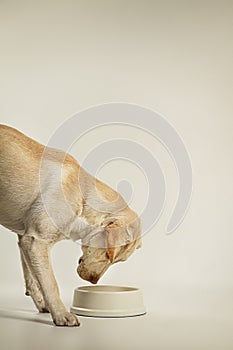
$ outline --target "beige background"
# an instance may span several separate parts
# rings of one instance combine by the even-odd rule
[[[124,348],[169,349],[233,349],[233,339],[231,334],[233,278],[232,189],[233,104],[232,99],[233,63],[233,5],[232,1],[64,1],[1,1],[0,3],[0,45],[1,49],[0,82],[0,122],[13,126],[45,144],[51,135],[64,120],[81,109],[107,102],[130,102],[149,107],[163,114],[183,138],[192,162],[194,187],[191,205],[185,220],[174,234],[165,236],[165,228],[174,205],[178,188],[177,174],[170,157],[160,143],[141,131],[131,128],[114,127],[101,128],[89,133],[73,146],[71,151],[81,163],[90,149],[98,142],[124,135],[133,140],[139,140],[155,154],[165,174],[167,186],[167,198],[164,212],[157,225],[144,239],[143,249],[134,254],[127,262],[111,268],[99,283],[136,285],[142,287],[149,316],[139,319],[109,321],[84,319],[81,330],[53,330],[47,316],[35,316],[31,302],[23,296],[24,290],[16,236],[0,226],[1,325],[0,338],[4,349],[16,347],[43,346],[76,348],[81,343],[83,349],[94,348],[118,348],[124,338]],[[73,288],[84,283],[76,274],[77,259],[80,254],[80,246],[71,242],[61,242],[53,249],[53,263],[64,301],[70,306]],[[119,179],[116,170],[120,165],[125,178],[130,179],[135,174],[134,193],[133,206],[139,212],[145,203],[143,195],[146,184],[141,174],[128,164],[112,162],[100,171],[99,177],[115,187]]]

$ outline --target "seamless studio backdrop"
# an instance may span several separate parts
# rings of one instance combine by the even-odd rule
[[[232,349],[233,340],[231,331],[233,278],[232,278],[233,255],[232,256],[233,234],[232,234],[233,218],[232,217],[233,190],[232,189],[233,164],[232,164],[233,132],[233,113],[232,88],[233,76],[232,62],[233,60],[232,34],[233,34],[233,5],[231,1],[0,1],[0,46],[1,46],[1,65],[0,65],[0,122],[14,127],[45,145],[53,133],[69,117],[87,107],[108,102],[129,102],[148,107],[164,115],[183,140],[190,156],[193,171],[193,194],[189,209],[183,222],[172,235],[165,235],[165,230],[177,198],[179,185],[176,169],[170,156],[162,144],[143,130],[124,126],[99,127],[82,136],[69,150],[81,164],[90,150],[97,146],[96,145],[118,136],[138,141],[151,151],[158,161],[166,177],[166,204],[162,215],[154,228],[143,237],[143,248],[136,251],[127,262],[112,266],[98,283],[137,286],[142,289],[148,315],[139,321],[132,320],[133,323],[124,323],[129,335],[127,349],[146,347],[148,349]],[[7,314],[8,310],[35,310],[32,302],[24,296],[24,284],[16,235],[0,226],[0,319],[5,328],[0,331],[0,341],[5,349],[13,347],[9,329],[17,329],[25,327],[35,330],[35,327],[44,327],[46,333],[47,325],[34,323],[32,329],[28,320],[15,320]],[[52,249],[52,261],[63,299],[69,308],[74,288],[89,283],[81,280],[76,272],[78,257],[81,255],[80,245],[69,241],[60,242]],[[99,170],[98,178],[116,188],[119,180],[130,179],[134,189],[131,207],[139,212],[146,203],[147,184],[141,171],[129,162],[122,160],[110,162]],[[82,338],[82,332],[88,334],[89,321],[85,320],[70,348],[75,348],[75,342],[82,339],[86,349],[90,340]],[[92,340],[97,347],[108,348],[104,335],[95,335]],[[149,323],[145,334],[139,337],[132,328]],[[19,347],[27,348],[27,336],[16,338]],[[112,350],[119,345],[119,338],[113,338]],[[118,332],[124,332],[117,322]],[[67,343],[56,344],[56,348]]]

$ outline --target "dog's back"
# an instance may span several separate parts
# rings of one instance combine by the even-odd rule
[[[24,230],[24,218],[28,215],[33,203],[37,200],[37,210],[39,205],[41,211],[40,199],[41,189],[48,193],[51,203],[55,204],[55,198],[52,202],[52,198],[56,196],[56,188],[58,188],[58,192],[62,194],[59,187],[65,178],[64,194],[68,195],[70,204],[78,205],[80,200],[80,195],[77,195],[78,186],[77,181],[79,165],[75,159],[70,155],[60,150],[47,147],[30,138],[13,128],[0,124],[0,224],[18,233]],[[62,177],[60,177],[62,168]]]
[[[22,221],[24,214],[28,209],[35,198],[38,185],[38,172],[41,155],[43,151],[43,146],[13,128],[0,124],[0,224],[1,224],[13,230],[19,231],[24,229]]]

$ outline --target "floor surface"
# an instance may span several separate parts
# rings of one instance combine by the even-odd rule
[[[8,295],[0,295],[0,349],[5,350],[38,350],[54,349],[59,350],[73,350],[78,349],[87,350],[92,349],[99,350],[131,349],[186,350],[233,350],[233,336],[232,299],[230,294],[217,292],[213,293],[199,291],[195,293],[167,291],[155,294],[156,303],[151,308],[147,306],[147,315],[138,317],[118,319],[103,319],[80,317],[81,326],[77,328],[54,327],[49,314],[40,314],[36,312],[29,298],[23,296],[16,299]],[[151,300],[151,296],[146,299]]]

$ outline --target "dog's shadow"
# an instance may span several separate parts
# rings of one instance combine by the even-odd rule
[[[46,316],[44,315],[50,315],[48,314],[43,314],[43,315],[37,312],[31,311],[33,310],[15,309],[0,309],[0,319],[9,319],[16,320],[25,321],[42,324],[52,326],[54,326],[52,320],[48,320],[41,318],[44,317]]]

